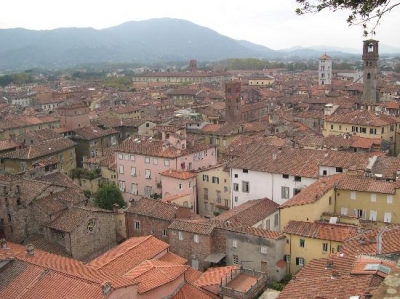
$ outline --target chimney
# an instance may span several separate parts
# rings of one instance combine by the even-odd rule
[[[31,243],[30,243],[26,245],[26,249],[27,255],[32,256],[34,255],[34,245]]]
[[[102,290],[102,294],[104,295],[109,293],[111,289],[111,283],[107,281],[108,282],[104,282],[101,286]]]
[[[338,271],[334,270],[333,272],[332,270],[331,279],[336,279],[340,276],[339,275]]]
[[[326,268],[324,269],[332,269],[333,267],[333,261],[332,260],[328,260],[326,264]]]
[[[0,248],[3,249],[8,249],[7,242],[5,238],[1,238],[3,239],[0,239]]]
[[[365,299],[372,299],[372,295],[369,291],[365,291],[364,296]]]

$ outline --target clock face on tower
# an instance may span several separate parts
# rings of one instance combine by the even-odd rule
[[[87,228],[88,232],[94,232],[94,230],[96,225],[96,221],[95,219],[91,219],[88,221]]]

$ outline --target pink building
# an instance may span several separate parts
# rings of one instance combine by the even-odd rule
[[[197,212],[196,182],[197,174],[189,171],[179,171],[170,169],[161,173],[162,195],[163,201],[171,202],[181,206],[187,207],[191,207],[196,214]]]
[[[184,171],[197,170],[202,167],[215,165],[217,161],[215,146],[188,139],[184,129],[173,132],[162,132],[162,140],[151,139],[151,137],[129,138],[122,143],[116,148],[115,153],[117,171],[120,190],[126,193],[124,199],[129,199],[129,194],[158,198],[165,194],[161,188],[167,190],[171,190],[177,186],[169,186],[170,183],[174,184],[177,182],[168,182],[161,184],[161,174],[170,169],[177,171]]]

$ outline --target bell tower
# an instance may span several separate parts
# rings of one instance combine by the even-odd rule
[[[238,81],[232,81],[230,82],[226,82],[225,85],[225,114],[226,122],[239,122],[241,119],[241,83]]]
[[[362,101],[371,103],[378,102],[379,98],[377,95],[377,91],[378,67],[378,60],[379,56],[378,47],[378,41],[370,39],[363,41],[363,55],[362,57],[364,70],[363,73],[363,80],[364,88],[362,97]]]

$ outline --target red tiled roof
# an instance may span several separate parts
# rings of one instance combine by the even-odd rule
[[[174,220],[169,226],[168,228],[174,230],[190,232],[192,233],[206,235],[210,235],[212,232],[215,226],[214,225],[204,221],[192,220]]]
[[[229,276],[231,272],[240,268],[240,266],[238,265],[234,265],[230,266],[213,268],[210,268],[199,277],[194,283],[195,286],[201,287],[220,284],[222,280]]]
[[[185,180],[196,177],[197,175],[198,174],[188,171],[181,171],[170,169],[159,174],[165,176],[182,180]]]
[[[357,227],[355,226],[317,222],[291,221],[287,225],[283,230],[283,233],[291,235],[295,235],[305,237],[339,242],[343,242],[357,234]]]
[[[169,245],[162,241],[152,236],[147,236],[145,237],[130,238],[118,246],[108,251],[87,264],[90,268],[98,270],[100,269],[109,273],[113,273],[119,276],[123,275],[138,265],[145,260],[153,258],[169,248]]]
[[[335,113],[334,115],[328,116],[325,119],[326,122],[341,123],[358,125],[373,126],[385,126],[390,124],[394,124],[399,121],[394,118],[387,115],[378,113],[370,110],[356,110],[348,113],[338,114],[340,113]]]

